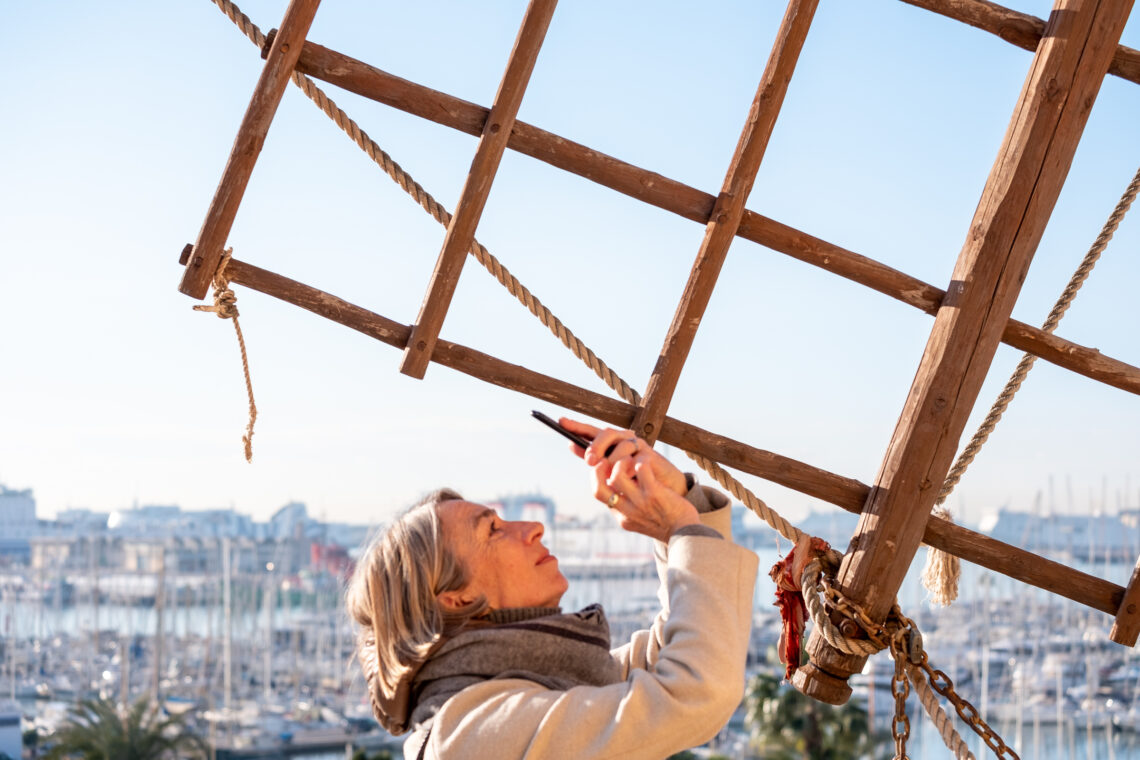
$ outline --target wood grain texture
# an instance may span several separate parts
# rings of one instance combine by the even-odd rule
[[[655,441],[732,242],[735,238],[751,191],[818,4],[818,0],[791,0],[787,7],[719,195],[714,203],[700,247],[649,381],[639,410],[631,429],[651,443]]]
[[[483,126],[478,146],[450,223],[414,327],[403,356],[400,371],[412,377],[423,378],[449,306],[504,152],[528,83],[558,0],[531,0],[526,12],[489,114]]]
[[[861,518],[851,547],[837,575],[837,586],[875,620],[884,619],[921,540],[933,503],[950,467],[969,414],[975,402],[1037,246],[1060,191],[1090,111],[1131,7],[1131,0],[1059,0],[1037,52],[998,157],[988,179],[907,400]],[[836,675],[846,675],[847,663],[840,666],[827,647],[817,650],[817,666]]]
[[[1116,610],[1114,623],[1110,633],[1110,639],[1115,642],[1130,647],[1135,645],[1140,634],[1140,558],[1138,558],[1136,565]]]
[[[695,221],[706,223],[711,214],[716,197],[654,172],[649,171],[517,120],[507,147],[637,199]],[[867,257],[795,229],[750,210],[745,210],[736,235],[870,288],[930,314],[936,313],[945,291]],[[313,43],[306,43],[297,70],[368,98],[473,135],[479,135],[489,113],[489,109],[403,79]],[[1009,320],[1002,341],[1066,369],[1135,394],[1140,394],[1140,369],[1015,320]]]
[[[273,118],[304,45],[304,41],[321,0],[292,0],[287,9],[241,123],[222,176],[196,241],[189,266],[185,269],[179,287],[180,291],[196,299],[204,298],[215,273],[242,199]]]
[[[1043,35],[1046,23],[1043,19],[1007,8],[987,0],[901,0],[904,2],[962,22],[993,34],[1017,46],[1029,51],[1035,51]],[[1140,83],[1140,50],[1117,44],[1108,73],[1135,83]]]
[[[969,561],[1114,615],[1125,592],[1122,587],[1001,542],[940,518],[932,518],[927,525],[922,541]],[[747,473],[836,505],[858,515],[871,488],[863,483],[708,431],[669,417],[664,420],[660,441],[708,457],[726,466]],[[439,340],[432,360],[475,378],[617,426],[628,427],[637,407],[445,340]],[[315,288],[233,258],[227,268],[233,283],[269,295],[402,350],[412,328]]]

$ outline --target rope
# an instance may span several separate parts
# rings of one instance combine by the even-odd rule
[[[1139,168],[1049,314],[1041,329],[1047,333],[1053,333],[1067,311],[1140,191],[1140,170]],[[942,505],[983,446],[1012,401],[1038,357],[1025,353],[987,415],[954,464],[942,486],[935,505]],[[932,548],[928,551],[927,568],[923,575],[923,581],[936,603],[947,604],[957,597],[957,561],[954,562],[953,590],[945,586],[932,587],[927,582],[928,572],[932,580],[943,577],[946,571],[932,566],[949,560],[936,558],[941,552]]]
[[[954,727],[950,718],[940,704],[934,692],[921,669],[917,667],[908,661],[905,665],[905,671],[913,686],[925,711],[947,747],[955,756],[956,760],[975,760],[966,743]]]
[[[846,636],[832,621],[817,590],[820,583],[822,568],[820,560],[814,559],[805,567],[801,580],[801,589],[804,600],[812,620],[818,630],[832,647],[847,654],[866,657],[883,650],[886,646],[883,642],[868,638],[855,638]]]
[[[1042,328],[1042,332],[1053,333],[1091,272],[1140,190],[1140,168],[1135,175],[1097,237],[1050,312]],[[988,438],[1022,384],[1038,357],[1026,352],[979,428],[950,471],[938,495],[937,503],[942,504],[956,486],[965,471]]]
[[[252,386],[246,347],[242,331],[238,320],[239,314],[236,304],[236,296],[229,286],[229,279],[225,271],[232,256],[232,248],[228,248],[223,253],[213,279],[213,305],[193,305],[194,311],[213,312],[221,319],[231,319],[236,333],[240,351],[245,382],[249,404],[249,417],[245,435],[242,437],[246,462],[252,462],[252,439],[257,413]]]
[[[450,224],[451,214],[385,151],[310,78],[295,71],[291,79],[317,107],[323,112],[363,151],[422,208],[445,228]],[[594,373],[629,403],[639,403],[640,396],[579,339],[484,246],[473,238],[471,252],[479,263],[483,266],[578,358],[586,363]],[[259,49],[263,47],[266,37],[254,23],[230,0],[212,0]]]
[[[627,403],[639,405],[642,397],[586,345],[497,259],[478,240],[473,240],[471,253],[494,277],[574,354]],[[340,129],[426,211],[444,227],[450,224],[451,214],[376,143],[318,86],[307,76],[294,72],[292,80]],[[715,462],[702,456],[686,452],[696,463],[775,530],[794,544],[804,535]],[[230,0],[212,0],[260,50],[267,38],[254,23]]]

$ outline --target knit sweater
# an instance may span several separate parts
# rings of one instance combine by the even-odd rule
[[[629,643],[611,652],[619,668],[622,680],[606,685],[580,685],[557,690],[525,678],[500,677],[471,684],[448,698],[426,725],[418,726],[405,743],[405,759],[446,760],[487,760],[587,758],[662,758],[711,739],[727,721],[742,699],[757,557],[747,550],[698,530],[683,531],[655,547],[661,583],[662,608],[650,629],[636,633]],[[701,515],[702,523],[730,537],[730,511],[723,495],[696,486],[689,499],[712,511]]]

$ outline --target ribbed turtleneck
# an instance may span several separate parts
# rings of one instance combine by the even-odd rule
[[[493,624],[503,624],[520,622],[562,613],[560,607],[519,607],[495,610],[491,611],[484,619]]]

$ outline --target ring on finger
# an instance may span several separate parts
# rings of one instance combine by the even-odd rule
[[[608,508],[615,508],[617,504],[621,498],[621,493],[613,492],[607,501]]]

